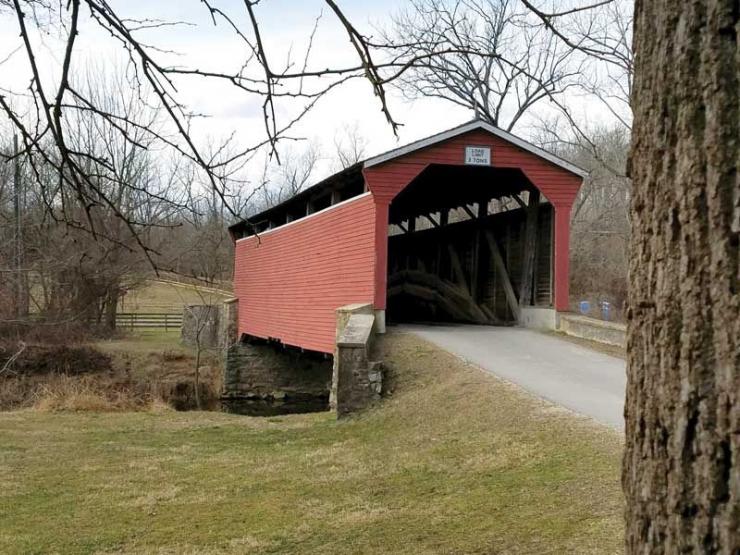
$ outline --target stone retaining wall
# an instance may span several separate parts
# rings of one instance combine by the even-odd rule
[[[225,351],[222,398],[226,405],[252,403],[263,413],[266,405],[275,412],[302,412],[331,408],[341,417],[364,408],[380,398],[382,387],[382,364],[370,359],[376,317],[371,304],[358,304],[337,308],[336,348],[333,361],[320,353],[305,352],[254,338],[233,343]],[[221,335],[228,338],[233,330],[228,322],[219,327],[222,331]],[[226,314],[234,310],[235,303],[224,305]]]
[[[336,347],[334,358],[332,388],[330,403],[332,409],[336,410],[338,418],[362,409],[380,398],[382,387],[382,364],[369,359],[374,335],[375,317],[372,304],[358,304],[337,308]]]
[[[313,400],[327,410],[332,377],[332,364],[330,359],[290,349],[285,349],[273,344],[257,342],[240,342],[230,346],[226,352],[224,367],[222,399],[227,400],[252,400],[284,405],[288,410],[292,403],[304,404]]]
[[[201,349],[215,349],[222,346],[221,329],[222,311],[222,305],[189,305],[184,307],[181,331],[181,340],[183,344],[190,346],[195,347],[199,340]]]
[[[597,342],[624,347],[626,346],[626,326],[622,324],[598,320],[579,315],[559,314],[559,331],[575,337],[586,339]]]

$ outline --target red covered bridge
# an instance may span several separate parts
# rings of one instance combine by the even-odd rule
[[[571,164],[485,122],[474,121],[353,165],[278,205],[230,228],[235,244],[234,290],[239,302],[238,334],[276,340],[284,344],[327,353],[334,352],[336,308],[353,303],[372,303],[379,321],[462,321],[486,324],[517,323],[532,306],[558,311],[568,309],[569,214],[585,173]]]

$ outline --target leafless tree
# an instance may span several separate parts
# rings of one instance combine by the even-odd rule
[[[531,108],[544,99],[558,97],[574,85],[581,68],[572,49],[563,44],[541,24],[536,24],[516,0],[414,0],[408,8],[395,18],[393,29],[388,33],[396,43],[407,43],[410,56],[423,56],[426,61],[415,64],[395,82],[408,97],[438,97],[475,112],[479,118],[510,131]]]
[[[96,0],[73,0],[65,4],[42,0],[4,0],[0,5],[0,16],[15,19],[20,41],[11,55],[26,56],[31,83],[26,91],[14,90],[12,84],[1,85],[0,110],[22,138],[23,148],[21,153],[36,178],[42,173],[41,164],[52,167],[58,177],[56,187],[68,202],[46,206],[50,215],[70,226],[90,232],[96,237],[111,240],[105,227],[96,224],[94,212],[99,207],[112,210],[153,265],[152,250],[127,214],[121,213],[108,191],[100,189],[93,176],[114,170],[106,155],[78,149],[74,137],[76,130],[71,123],[82,118],[105,124],[134,146],[156,142],[159,149],[168,149],[199,167],[233,218],[239,216],[227,197],[225,189],[233,168],[247,161],[265,146],[275,149],[278,140],[305,114],[326,91],[350,78],[362,75],[358,67],[345,76],[334,72],[335,78],[311,90],[295,73],[306,74],[312,36],[306,54],[299,66],[290,58],[278,72],[268,58],[261,38],[256,2],[245,2],[247,22],[243,29],[238,26],[234,15],[204,1],[204,15],[213,23],[223,25],[244,42],[245,62],[237,73],[216,73],[198,68],[171,64],[172,53],[138,39],[142,32],[168,26],[185,26],[185,22],[128,18],[105,2]],[[233,143],[229,140],[210,158],[192,135],[191,122],[195,116],[179,98],[178,88],[184,81],[206,79],[232,86],[246,95],[264,98],[265,137],[250,145],[242,145],[227,155],[225,146]],[[75,83],[73,68],[77,56],[75,45],[81,30],[95,27],[101,29],[121,44],[127,57],[123,73],[131,93],[143,104],[155,107],[163,116],[162,125],[151,128],[131,120],[126,113],[109,110]],[[39,58],[38,36],[52,32],[64,40],[65,46],[58,71],[48,71]],[[294,107],[284,124],[276,120],[277,104],[285,99]],[[129,132],[132,125],[140,136],[136,140]]]
[[[579,136],[572,136],[568,141],[554,140],[550,131],[535,136],[535,140],[564,158],[570,160],[588,171],[588,176],[583,183],[571,212],[571,263],[570,278],[572,299],[577,300],[608,301],[615,307],[614,314],[620,318],[627,293],[630,231],[629,209],[631,184],[625,173],[630,137],[620,124],[588,128],[589,141],[579,140]]]
[[[194,333],[192,337],[192,345],[195,351],[195,356],[193,374],[193,382],[195,403],[198,410],[202,410],[201,387],[201,370],[202,360],[206,347],[203,335],[207,327],[212,325],[212,321],[218,310],[217,306],[210,304],[206,304],[201,295],[202,300],[201,305],[186,305],[184,309],[187,317],[191,320]]]
[[[510,131],[528,114],[541,121],[540,126],[552,134],[554,140],[589,146],[595,159],[602,157],[588,133],[594,122],[584,121],[581,107],[586,104],[609,115],[615,124],[629,131],[631,123],[629,99],[633,66],[631,45],[632,7],[629,0],[613,0],[580,6],[576,4],[557,13],[548,13],[523,0],[414,0],[410,6],[396,17],[392,30],[386,32],[388,43],[407,48],[407,56],[417,59],[395,82],[408,97],[437,97],[468,109],[479,117]],[[532,111],[539,104],[544,110]]]
[[[342,128],[334,137],[335,157],[336,157],[335,168],[339,170],[347,168],[361,161],[366,157],[368,144],[366,139],[361,133],[358,122],[356,120],[354,123],[345,125]]]
[[[321,159],[321,153],[318,144],[314,141],[308,141],[302,149],[292,144],[280,154],[280,163],[269,162],[266,171],[265,186],[260,189],[261,202],[257,205],[260,210],[274,206],[298,193],[310,184],[311,177],[316,173],[317,164]]]
[[[186,210],[179,212],[177,220],[178,230],[176,235],[171,234],[162,241],[156,261],[158,269],[179,275],[197,279],[213,284],[229,280],[233,267],[233,244],[227,228],[239,219],[231,213],[250,214],[257,210],[267,184],[267,177],[264,172],[252,180],[228,179],[224,181],[224,199],[211,187],[201,168],[189,161],[180,159],[180,169],[174,176],[178,179],[173,188],[187,192]]]
[[[105,230],[107,241],[85,240],[85,257],[78,265],[79,270],[89,265],[89,272],[76,277],[88,284],[79,290],[78,311],[90,310],[88,317],[100,320],[99,309],[104,316],[102,320],[109,329],[114,329],[118,299],[122,293],[122,280],[141,270],[141,251],[136,248],[135,238],[144,238],[151,253],[156,247],[152,229],[172,227],[171,217],[184,209],[185,192],[171,186],[171,177],[176,174],[176,168],[170,168],[171,173],[162,176],[159,161],[152,152],[152,135],[143,129],[156,131],[161,124],[161,111],[148,108],[115,72],[107,76],[101,70],[89,69],[75,84],[75,90],[83,91],[88,98],[107,113],[126,114],[114,127],[109,120],[90,117],[86,112],[70,112],[66,126],[75,131],[69,135],[68,146],[75,151],[85,153],[86,157],[79,162],[79,167],[100,194],[110,201],[110,206],[102,202],[87,211],[87,217],[97,228]],[[59,200],[47,199],[51,206],[74,204],[65,196],[67,190],[59,188]],[[106,168],[95,165],[91,158],[106,159]],[[130,139],[124,141],[121,132]],[[75,214],[81,219],[81,209]],[[78,234],[77,244],[84,234]],[[76,212],[69,208],[67,214]],[[135,237],[129,233],[133,229]]]
[[[148,148],[151,144],[143,128],[157,129],[159,114],[140,102],[130,88],[117,79],[115,73],[105,74],[92,67],[86,74],[75,77],[75,85],[104,110],[127,114],[114,128],[109,121],[90,118],[83,112],[68,113],[65,124],[71,131],[68,141],[69,148],[107,161],[106,167],[96,167],[86,158],[80,162],[80,168],[86,172],[88,181],[111,202],[112,206],[100,203],[86,214],[96,227],[104,231],[106,240],[97,240],[85,230],[58,216],[62,210],[73,220],[83,218],[84,208],[76,204],[70,190],[60,185],[57,166],[36,158],[30,164],[27,157],[15,157],[13,162],[22,166],[21,178],[24,186],[24,225],[25,279],[34,283],[34,293],[29,297],[36,315],[56,321],[67,319],[97,323],[113,330],[119,296],[143,270],[144,258],[135,238],[128,232],[131,228],[155,251],[162,238],[154,230],[169,229],[178,223],[172,219],[184,209],[185,190],[172,186],[171,180],[177,168],[167,168]],[[10,220],[7,204],[0,202],[0,220],[4,223]]]
[[[17,316],[20,311],[17,302],[16,290],[18,279],[18,268],[15,254],[17,237],[17,231],[20,226],[15,208],[17,187],[15,181],[18,175],[14,176],[15,164],[0,164],[0,319],[9,319]],[[4,143],[0,143],[0,151],[7,156],[12,156],[14,149],[13,142],[6,139]],[[4,138],[9,136],[2,134]]]
[[[126,140],[130,140],[121,126],[127,114],[107,111],[76,86],[72,77],[78,54],[75,43],[81,31],[97,28],[121,45],[126,55],[124,74],[128,84],[142,102],[158,108],[164,116],[161,128],[140,128],[161,149],[169,149],[199,167],[207,181],[233,217],[241,217],[227,199],[226,183],[233,175],[234,167],[241,167],[265,147],[278,156],[277,144],[327,92],[354,78],[368,81],[392,130],[400,124],[391,115],[386,92],[387,86],[420,67],[435,67],[436,60],[467,54],[481,55],[504,67],[510,77],[521,74],[537,78],[537,72],[556,67],[555,78],[540,73],[542,84],[554,94],[561,81],[559,70],[568,53],[560,49],[562,38],[552,44],[547,36],[537,32],[529,38],[557,53],[553,56],[523,56],[516,49],[480,51],[480,46],[445,36],[421,36],[400,42],[379,41],[357,29],[334,0],[323,0],[329,14],[345,31],[357,61],[338,66],[314,68],[310,56],[319,20],[300,55],[291,55],[278,64],[263,40],[260,16],[261,4],[254,0],[223,8],[205,0],[202,4],[205,21],[220,26],[243,44],[244,62],[237,71],[221,72],[208,68],[172,63],[173,53],[139,39],[142,33],[173,26],[187,27],[191,22],[126,17],[124,7],[113,7],[101,0],[73,0],[61,4],[45,0],[2,0],[0,14],[14,21],[20,38],[11,56],[25,56],[31,85],[25,90],[15,90],[11,84],[1,85],[0,110],[22,138],[22,153],[36,176],[41,162],[53,167],[58,176],[57,186],[70,192],[65,196],[73,202],[49,208],[51,214],[69,224],[105,238],[105,228],[95,227],[92,212],[102,204],[115,212],[115,202],[89,178],[91,166],[98,173],[110,169],[108,159],[75,149],[69,136],[75,132],[68,124],[72,113],[84,114],[93,119],[106,121]],[[205,81],[232,88],[251,100],[260,99],[264,124],[264,137],[245,146],[230,138],[210,157],[192,132],[193,113],[182,100],[178,91],[192,81]],[[59,66],[50,70],[39,59],[38,36],[52,32],[65,43]],[[152,253],[125,214],[116,214],[152,263]],[[517,90],[527,98],[519,108],[540,98],[526,86]],[[534,32],[524,25],[522,33]]]
[[[572,92],[573,100],[567,101],[561,98],[551,98],[550,106],[555,109],[555,114],[540,117],[538,127],[541,134],[547,136],[543,143],[567,143],[580,149],[588,148],[592,159],[599,163],[603,169],[621,178],[626,176],[626,165],[617,163],[610,159],[610,151],[602,152],[599,148],[599,137],[592,136],[594,129],[598,129],[587,115],[595,111],[608,115],[609,125],[627,135],[631,134],[632,118],[630,99],[634,66],[632,44],[633,7],[631,0],[612,0],[608,2],[600,2],[591,9],[559,17],[549,17],[541,11],[536,12],[548,29],[567,46],[577,49],[578,53],[586,56]],[[589,106],[585,113],[579,105]]]
[[[587,17],[583,16],[578,21],[579,28],[578,32],[583,41],[590,41],[593,45],[597,45],[609,53],[608,63],[602,63],[594,66],[592,70],[584,73],[581,85],[591,97],[596,98],[599,102],[613,117],[613,121],[627,131],[631,131],[632,121],[632,113],[630,102],[634,68],[634,55],[632,47],[633,5],[627,0],[616,0],[608,3]]]

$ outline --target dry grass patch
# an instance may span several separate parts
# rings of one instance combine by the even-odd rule
[[[130,411],[135,410],[148,409],[152,404],[153,400],[148,393],[139,391],[127,384],[110,384],[107,380],[92,376],[73,376],[61,375],[50,377],[41,385],[35,394],[36,398],[33,409],[44,412],[59,412],[63,411],[80,412]],[[163,402],[156,400],[156,407],[160,406]]]
[[[215,413],[75,413],[47,414],[31,411],[0,414],[0,468],[12,478],[0,509],[0,553],[320,553],[324,554],[529,553],[619,553],[622,546],[622,498],[618,481],[622,436],[581,417],[557,410],[409,335],[391,334],[382,346],[391,372],[392,395],[378,407],[339,423],[326,413],[257,418]]]

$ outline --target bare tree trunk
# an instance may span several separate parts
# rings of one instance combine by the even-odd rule
[[[636,60],[633,95],[634,131],[630,168],[634,188],[632,204],[633,233],[630,269],[626,435],[623,482],[626,499],[626,545],[628,553],[740,553],[740,309],[739,276],[740,194],[738,146],[740,139],[739,82],[740,61],[737,40],[740,24],[737,0],[636,0],[634,43]]]
[[[15,251],[14,255],[15,261],[14,299],[15,305],[15,315],[17,319],[24,319],[28,316],[29,310],[28,279],[24,268],[25,250],[23,231],[23,219],[24,201],[23,186],[21,174],[20,157],[15,157],[14,162],[14,172],[13,176],[14,194]],[[17,133],[13,135],[13,152],[15,156],[19,151]]]
[[[195,318],[196,326],[195,344],[196,352],[194,379],[194,383],[196,407],[198,410],[202,410],[200,391],[200,367],[202,351],[202,334],[204,327],[208,324],[211,308],[209,305],[204,312],[202,305],[199,310],[194,310],[194,307],[188,307]],[[199,292],[202,302],[203,299]]]
[[[198,337],[196,344],[196,358],[195,362],[194,383],[194,391],[196,406],[197,410],[202,410],[200,394],[200,371],[201,351],[200,340]]]
[[[119,296],[120,294],[120,287],[117,281],[116,283],[111,283],[107,292],[105,303],[105,312],[104,325],[107,330],[115,331],[116,327],[116,320]]]

